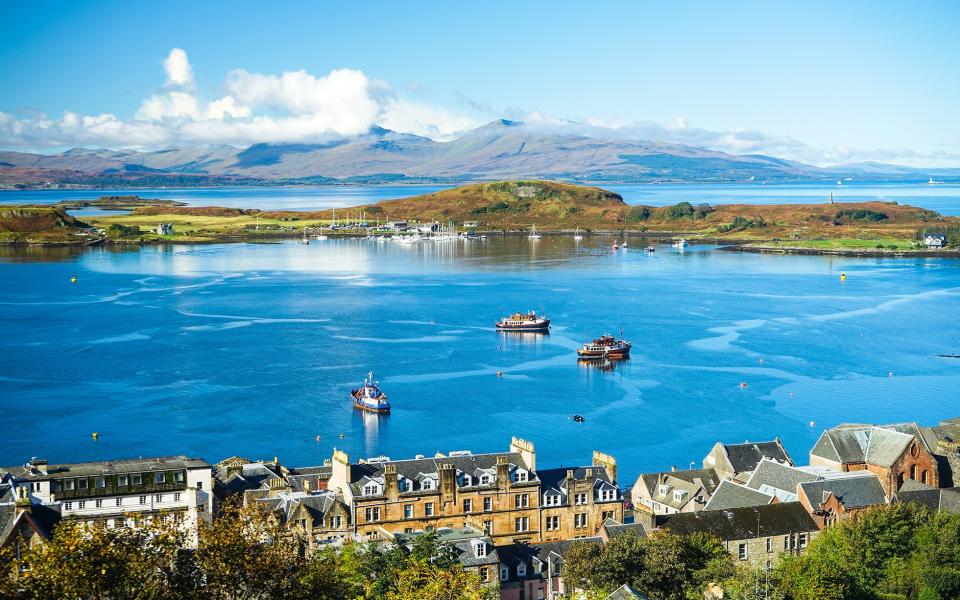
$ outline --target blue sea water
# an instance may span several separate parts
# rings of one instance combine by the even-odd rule
[[[319,464],[337,446],[356,458],[386,454],[395,458],[453,450],[504,451],[514,434],[535,442],[541,466],[588,463],[594,448],[616,455],[625,484],[642,471],[699,463],[715,441],[739,442],[779,437],[800,463],[822,429],[840,423],[915,420],[929,424],[960,414],[960,359],[937,356],[960,353],[960,260],[929,258],[879,259],[741,254],[704,246],[643,252],[644,240],[631,238],[631,249],[612,252],[607,239],[493,237],[486,242],[457,242],[409,247],[355,240],[298,243],[147,247],[141,250],[0,250],[0,465],[18,464],[39,455],[53,462],[183,453],[216,461],[232,455],[280,460],[291,465]],[[591,337],[621,330],[634,344],[633,357],[609,371],[578,364],[573,349]],[[493,322],[508,310],[544,309],[555,324],[549,336],[506,336],[493,331]],[[372,369],[395,405],[392,415],[379,418],[354,411],[347,394]]]
[[[720,204],[734,203],[751,204],[825,203],[832,192],[835,202],[878,201],[894,201],[934,210],[946,215],[960,215],[960,184],[947,184],[852,182],[848,181],[839,186],[832,182],[712,184],[609,184],[601,187],[620,193],[627,203],[663,206],[682,202]],[[144,198],[170,199],[201,206],[213,205],[240,208],[264,208],[282,210],[315,210],[355,206],[437,191],[451,186],[433,185],[385,185],[378,186],[256,187],[181,189],[173,188],[143,189],[0,191],[0,204],[27,203],[51,203],[63,200],[94,199],[102,195],[138,195]],[[83,209],[73,214],[103,214],[94,209]]]

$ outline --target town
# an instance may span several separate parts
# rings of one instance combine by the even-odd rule
[[[679,535],[703,534],[715,537],[734,561],[768,573],[783,556],[802,554],[823,531],[880,506],[917,502],[935,513],[960,513],[960,417],[931,426],[914,423],[875,425],[845,424],[824,430],[806,458],[792,457],[778,439],[736,442],[724,440],[705,450],[701,468],[643,473],[633,483],[618,480],[618,457],[598,450],[579,466],[549,467],[549,457],[538,457],[534,442],[514,437],[499,451],[480,453],[462,450],[398,459],[385,456],[358,458],[337,450],[319,466],[287,466],[278,459],[256,460],[234,456],[212,464],[201,458],[173,456],[54,465],[35,457],[20,465],[0,469],[0,548],[13,548],[15,557],[47,544],[65,523],[110,529],[139,527],[152,520],[168,520],[183,532],[185,548],[197,548],[199,529],[215,520],[229,503],[264,514],[308,554],[353,543],[408,546],[420,536],[431,535],[455,554],[460,566],[505,600],[557,598],[574,590],[562,568],[568,552],[576,544],[604,545],[624,535],[651,536],[663,531]],[[644,597],[628,588],[618,591],[618,597]]]

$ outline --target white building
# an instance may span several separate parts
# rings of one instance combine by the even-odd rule
[[[155,232],[159,235],[172,235],[174,232],[174,227],[172,223],[161,223],[157,225]]]
[[[151,458],[53,465],[36,458],[19,467],[0,468],[0,478],[12,481],[14,487],[26,487],[32,504],[58,507],[62,520],[76,520],[92,524],[100,522],[109,527],[134,526],[139,519],[159,517],[177,519],[190,535],[189,544],[195,544],[198,523],[201,519],[210,522],[213,509],[212,466],[205,461],[184,456]]]

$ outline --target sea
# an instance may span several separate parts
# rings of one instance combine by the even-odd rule
[[[235,455],[299,466],[320,464],[338,447],[355,459],[387,455],[394,459],[454,451],[503,452],[514,435],[534,442],[540,467],[589,464],[594,448],[616,456],[624,487],[641,472],[698,466],[716,441],[734,443],[780,438],[797,463],[802,465],[821,430],[841,423],[917,421],[929,425],[960,414],[960,260],[945,258],[867,258],[746,254],[695,244],[681,250],[631,235],[627,248],[613,251],[610,236],[590,235],[578,242],[569,237],[490,236],[485,240],[426,243],[408,246],[363,240],[151,246],[140,249],[1,248],[0,256],[0,465],[13,466],[39,456],[50,463],[178,454],[218,461]],[[344,207],[437,187],[163,190],[131,192],[201,204],[274,208]],[[632,203],[823,201],[822,188],[803,186],[611,186]],[[960,189],[952,186],[834,186],[834,196],[884,198],[960,215]],[[579,365],[575,348],[605,332],[633,342],[629,361]],[[390,397],[394,412],[384,417],[354,410],[348,395],[371,372]],[[495,320],[511,311],[543,311],[554,322],[549,334],[506,335],[494,331]],[[47,202],[78,197],[78,192],[11,192],[2,202]]]

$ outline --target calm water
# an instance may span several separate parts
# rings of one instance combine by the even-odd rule
[[[959,414],[960,360],[935,356],[960,353],[960,261],[941,259],[853,259],[736,254],[698,245],[683,252],[664,246],[649,256],[636,238],[629,251],[610,252],[608,238],[588,238],[578,245],[569,239],[492,238],[487,242],[409,247],[363,241],[151,247],[140,251],[5,250],[0,262],[0,464],[19,464],[35,455],[59,461],[187,452],[214,461],[236,454],[301,464],[321,462],[335,445],[358,457],[384,454],[400,457],[461,449],[504,451],[512,434],[534,440],[543,466],[588,462],[594,447],[617,455],[625,483],[642,471],[699,461],[716,440],[735,442],[780,436],[800,462],[822,428],[842,422],[917,420],[928,423]],[[619,327],[635,345],[632,359],[609,372],[577,364],[573,349],[585,339]],[[543,308],[556,324],[550,336],[510,337],[495,333],[491,325],[505,310]],[[356,413],[346,396],[372,368],[394,402],[394,414],[379,418]]]
[[[847,182],[840,186],[819,182],[785,184],[661,184],[607,185],[603,187],[620,193],[628,203],[661,206],[674,204],[681,201],[716,204],[727,203],[762,204],[807,203],[823,203],[833,193],[836,202],[873,200],[894,201],[935,210],[946,215],[960,215],[960,184],[896,184]],[[336,186],[287,188],[269,187],[250,187],[195,189],[139,189],[42,191],[0,191],[0,203],[50,203],[62,200],[92,199],[104,195],[135,194],[145,198],[171,199],[194,205],[214,205],[244,208],[261,208],[295,210],[311,210],[354,206],[437,191],[450,186],[408,185],[388,186]],[[73,214],[102,214],[93,208]]]

